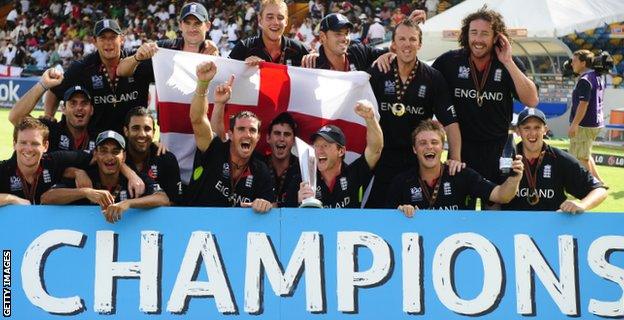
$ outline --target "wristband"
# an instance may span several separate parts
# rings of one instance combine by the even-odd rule
[[[139,60],[136,56],[136,54],[133,55],[135,61],[137,62],[141,62],[143,60]]]
[[[42,81],[37,82],[39,83],[39,84],[44,90],[45,91],[49,90],[49,88],[44,85]]]
[[[197,80],[197,83],[201,85],[209,85],[210,81],[208,80]]]

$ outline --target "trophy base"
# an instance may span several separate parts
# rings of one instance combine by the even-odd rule
[[[299,207],[300,208],[323,208],[322,203],[322,202],[315,198],[311,197],[312,198],[308,198],[304,199]]]

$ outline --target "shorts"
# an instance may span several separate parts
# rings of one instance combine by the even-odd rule
[[[576,136],[570,139],[569,153],[579,160],[588,160],[591,155],[591,151],[593,143],[596,138],[600,132],[602,128],[600,127],[581,127],[580,125]]]

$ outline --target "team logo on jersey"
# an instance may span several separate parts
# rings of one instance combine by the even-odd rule
[[[443,185],[444,195],[451,195],[452,193],[451,185],[450,182],[445,182]]]
[[[128,78],[128,83],[133,83],[135,79],[133,78],[135,77],[128,77],[127,80]]]
[[[501,81],[502,77],[502,69],[498,68],[495,71],[494,77],[494,81],[499,82]]]
[[[92,85],[93,89],[102,89],[104,85],[103,78],[103,76],[99,75],[94,75],[91,77]]]
[[[286,61],[286,65],[288,66],[292,66],[292,60],[291,59],[287,59]]]
[[[463,79],[468,79],[470,75],[470,68],[466,66],[459,66],[458,77],[458,78]]]
[[[223,166],[222,172],[222,176],[225,178],[229,178],[230,176],[230,168],[228,163],[224,163]]]
[[[51,177],[50,173],[48,169],[44,169],[42,173],[43,179],[45,184],[46,183],[51,183],[52,180]]]
[[[551,178],[551,165],[545,165],[544,167],[543,174],[543,178]]]
[[[455,105],[449,105],[451,106],[447,107],[447,110],[450,111],[453,117],[457,117],[456,112],[454,106]]]
[[[245,187],[250,188],[252,187],[253,181],[253,175],[250,175],[246,177],[245,183]]]
[[[17,191],[22,190],[22,183],[21,179],[17,176],[11,176],[10,179],[10,190],[13,191]]]
[[[395,82],[391,80],[386,80],[384,83],[384,93],[388,95],[392,95],[396,93],[396,89]]]
[[[93,151],[95,148],[95,142],[93,141],[89,141],[88,147],[88,151]]]
[[[410,187],[411,201],[414,202],[422,201],[423,199],[422,191],[420,187],[412,187],[411,189]]]
[[[65,150],[69,150],[70,146],[70,140],[66,135],[62,135],[60,136],[59,145],[59,149]]]
[[[341,189],[344,191],[346,191],[348,186],[348,183],[346,177],[341,177],[339,181],[340,183]]]
[[[149,171],[148,170],[148,175],[153,179],[157,179],[158,177],[158,167],[154,164],[152,164]]]
[[[350,64],[350,71],[357,71],[357,69],[355,65],[354,64]]]
[[[427,95],[426,94],[427,89],[426,85],[422,85],[419,87],[418,96],[418,97],[423,98]]]
[[[127,191],[123,190],[119,192],[119,200],[122,201],[127,200],[128,196],[127,195]]]

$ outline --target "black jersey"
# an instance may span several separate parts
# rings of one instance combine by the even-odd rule
[[[27,185],[26,187],[18,170],[17,159],[15,152],[11,158],[0,162],[0,193],[12,194],[21,198],[28,200],[33,204],[40,204],[41,195],[48,190],[55,184],[61,181],[65,168],[74,167],[82,168],[87,166],[91,159],[91,155],[85,152],[79,151],[59,151],[44,154],[40,162],[39,173],[33,185]],[[29,189],[35,189],[30,192]]]
[[[64,116],[60,122],[52,121],[46,118],[41,118],[40,121],[49,128],[49,145],[48,152],[61,151],[83,150],[89,152],[93,151],[95,148],[95,141],[97,134],[91,130],[87,129],[86,135],[82,139],[82,141],[75,141],[73,137],[70,133],[67,127],[66,119]]]
[[[467,210],[466,200],[467,196],[478,197],[485,199],[489,199],[491,192],[497,185],[485,179],[475,171],[469,168],[465,168],[451,177],[446,167],[444,167],[442,175],[433,187],[431,187],[421,180],[418,166],[395,177],[390,187],[387,197],[387,204],[389,208],[396,208],[400,205],[410,204],[416,206],[420,209],[451,210]],[[432,199],[436,185],[438,187],[438,191],[436,199],[432,206],[430,205],[427,193]]]
[[[108,188],[101,183],[99,172],[97,163],[88,167],[86,171],[93,184],[93,189],[102,190],[108,190],[115,198],[115,203],[130,199],[130,193],[128,189],[128,179],[120,173],[117,185],[111,189]],[[138,173],[139,178],[142,180],[145,186],[145,192],[140,197],[146,196],[160,192],[163,192],[159,184],[142,173]],[[51,188],[76,188],[75,181],[64,179],[61,183],[56,184]],[[77,205],[93,205],[87,198],[84,198],[73,202],[70,204]]]
[[[317,175],[316,198],[322,202],[324,208],[360,208],[361,204],[359,194],[361,187],[366,187],[372,176],[372,172],[366,160],[364,154],[356,160],[348,165],[343,161],[340,174],[335,179],[332,186],[328,186],[322,177],[321,173],[317,169]],[[301,180],[301,176],[289,186],[287,205],[290,207],[298,207],[298,193]]]
[[[136,172],[144,175],[155,181],[169,197],[170,201],[176,204],[180,203],[182,194],[182,187],[178,162],[174,154],[168,151],[164,154],[160,156],[157,156],[157,146],[153,143],[150,147],[148,156],[146,160],[146,164],[142,169],[142,171],[138,171],[134,163],[130,158],[128,154],[126,156],[126,164]]]
[[[567,198],[566,193],[570,194],[578,199],[582,199],[593,190],[597,188],[603,187],[603,184],[591,175],[591,173],[584,168],[581,163],[568,153],[557,148],[544,144],[542,151],[544,154],[542,161],[536,171],[537,161],[530,165],[531,172],[536,172],[536,186],[535,190],[530,189],[526,172],[526,168],[519,186],[519,190],[513,200],[509,203],[502,206],[503,210],[548,211],[556,211]],[[535,193],[539,198],[539,202],[533,205],[529,204],[529,200]],[[520,143],[517,147],[521,155],[522,153],[522,144]]]
[[[379,106],[380,123],[384,136],[384,151],[400,151],[412,154],[411,133],[419,124],[423,120],[430,119],[434,116],[445,126],[457,122],[457,117],[449,95],[445,81],[440,72],[424,63],[418,62],[413,78],[399,101],[397,95],[397,87],[395,73],[398,67],[395,61],[391,70],[386,73],[381,72],[374,66],[367,71],[371,75],[370,82]],[[401,81],[400,86],[404,86]]]
[[[279,207],[285,207],[288,198],[289,186],[295,181],[301,181],[301,175],[299,162],[297,157],[290,155],[289,168],[279,177],[275,171],[272,167],[270,161],[271,156],[267,154],[265,161],[273,179],[274,183],[274,187],[276,198],[276,202]]]
[[[122,134],[123,122],[128,111],[136,106],[147,106],[149,93],[149,83],[147,74],[152,71],[139,66],[132,77],[118,77],[110,79],[107,71],[101,60],[98,51],[85,56],[83,59],[72,62],[66,71],[62,83],[58,86],[50,89],[56,96],[58,100],[63,100],[64,93],[69,87],[79,85],[85,88],[90,93],[95,111],[88,126],[95,134],[107,130],[114,130]],[[130,54],[122,49],[121,54],[122,59]]]
[[[365,71],[369,69],[374,61],[380,56],[388,51],[388,49],[381,49],[373,47],[357,42],[352,42],[347,49],[347,58],[348,62],[346,70],[337,70],[340,71]],[[316,62],[316,69],[332,69],[331,65],[325,54],[323,46],[319,47],[319,56]]]
[[[441,72],[448,85],[458,117],[463,140],[484,141],[490,141],[507,136],[509,126],[512,120],[513,108],[513,100],[518,96],[512,79],[508,71],[495,55],[492,56],[491,64],[484,87],[484,91],[479,94],[483,99],[483,103],[480,107],[477,102],[477,91],[474,83],[468,50],[459,49],[446,52],[435,60],[433,67]],[[520,70],[525,71],[524,64],[514,56],[513,60]],[[477,78],[481,81],[482,77],[479,73]]]
[[[251,157],[245,171],[239,176],[237,181],[232,181],[230,165],[230,141],[224,142],[218,137],[214,137],[208,149],[203,152],[196,150],[192,174],[188,190],[187,201],[190,206],[229,207],[235,206],[240,207],[241,203],[250,202],[258,198],[273,202],[275,201],[272,177],[265,163],[257,157]]]
[[[299,41],[282,36],[281,45],[281,54],[278,60],[274,61],[271,56],[267,51],[261,35],[257,35],[238,42],[234,47],[230,53],[229,58],[243,61],[250,56],[256,56],[266,61],[281,64],[292,66],[300,66],[302,57],[309,53],[303,44]]]

